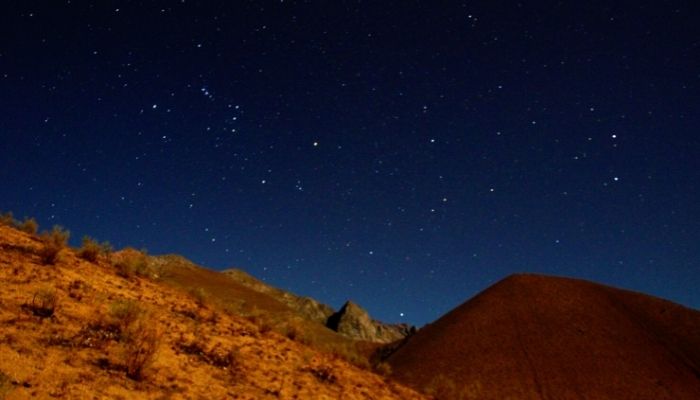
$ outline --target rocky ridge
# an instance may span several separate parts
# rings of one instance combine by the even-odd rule
[[[337,312],[332,308],[309,297],[300,296],[271,286],[238,269],[228,269],[222,273],[239,283],[253,290],[269,295],[294,310],[306,319],[319,323],[349,338],[378,343],[388,343],[404,339],[415,331],[415,327],[404,324],[389,324],[373,320],[365,310],[355,303],[348,301]]]

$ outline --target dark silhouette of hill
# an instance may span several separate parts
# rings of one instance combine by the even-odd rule
[[[388,360],[398,380],[442,398],[485,399],[665,399],[682,400],[700,399],[700,312],[654,297],[580,280],[532,275],[513,275],[499,282],[419,331],[389,356]]]

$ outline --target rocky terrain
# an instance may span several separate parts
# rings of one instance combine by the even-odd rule
[[[0,399],[46,398],[245,399],[599,399],[622,400],[643,399],[694,400],[700,398],[700,312],[661,299],[580,280],[532,275],[515,275],[504,279],[422,329],[377,323],[360,306],[348,300],[337,312],[313,299],[301,297],[272,287],[237,269],[222,273],[203,268],[178,255],[150,256],[133,248],[113,252],[109,246],[87,239],[80,248],[67,247],[68,232],[60,229],[37,235],[35,222],[0,218]]]
[[[282,302],[305,318],[323,325],[351,339],[362,340],[379,343],[389,343],[403,339],[415,331],[415,328],[404,324],[388,324],[372,319],[366,311],[358,305],[350,301],[346,302],[337,312],[327,305],[321,303],[309,297],[302,297],[266,284],[239,269],[230,269],[222,272],[237,282],[261,293],[267,294]]]
[[[323,327],[331,335],[339,336],[339,341],[326,340],[327,351],[310,344],[301,325],[294,330],[278,331],[258,314],[237,312],[235,307],[214,298],[217,292],[206,293],[199,286],[228,290],[232,285],[216,283],[227,281],[223,274],[198,269],[177,258],[154,258],[135,250],[112,252],[100,247],[70,248],[65,246],[60,232],[42,236],[0,223],[0,398],[13,399],[35,398],[258,399],[424,399],[422,395],[370,370],[368,365],[361,369],[348,360],[351,353],[331,352],[343,337]],[[250,289],[238,287],[232,296],[247,304],[247,310],[284,309],[284,304],[266,300]],[[176,286],[173,270],[193,285]]]

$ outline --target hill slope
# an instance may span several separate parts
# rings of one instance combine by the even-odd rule
[[[271,286],[238,269],[229,269],[221,272],[236,282],[260,293],[265,294],[286,305],[291,309],[296,311],[300,316],[329,328],[348,338],[377,343],[389,343],[403,339],[411,334],[416,329],[405,324],[388,324],[372,319],[366,311],[348,300],[337,312],[327,305],[321,303],[309,297],[303,297]],[[339,321],[345,322],[339,325]]]
[[[338,357],[323,353],[251,321],[213,301],[166,283],[160,276],[165,268],[153,259],[135,251],[123,251],[108,257],[103,254],[91,262],[81,259],[75,249],[63,248],[54,264],[41,261],[48,241],[0,224],[0,398],[155,398],[189,399],[193,398],[240,399],[310,398],[321,399],[420,399],[424,397],[387,379],[358,368]],[[279,303],[270,302],[263,307],[285,307]],[[206,278],[207,283],[215,282],[220,277],[213,276]],[[244,293],[253,302],[255,293]]]
[[[700,312],[657,298],[579,280],[531,275],[514,275],[496,284],[421,330],[388,358],[397,379],[418,388],[427,388],[439,398],[512,399],[664,399],[683,400],[700,399]]]

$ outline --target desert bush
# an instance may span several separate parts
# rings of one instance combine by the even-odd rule
[[[98,258],[102,252],[102,247],[97,241],[93,239],[88,236],[84,236],[82,240],[82,245],[78,252],[78,256],[89,262],[96,262]]]
[[[0,225],[12,226],[16,226],[17,222],[14,218],[12,212],[5,212],[7,213],[0,214]]]
[[[158,328],[147,314],[142,314],[128,329],[123,337],[123,360],[127,376],[132,379],[139,381],[143,379],[145,370],[150,367],[155,358],[162,336]]]
[[[132,326],[136,322],[145,314],[145,311],[138,302],[130,300],[119,300],[110,304],[109,309],[109,318],[106,325],[111,325],[122,336],[126,334]]]
[[[42,263],[46,265],[53,264],[57,261],[59,253],[66,247],[70,232],[57,225],[49,232],[43,232],[41,236],[41,240],[44,246],[40,249],[39,254]]]
[[[37,233],[39,225],[38,224],[34,218],[25,218],[23,221],[18,224],[17,223],[17,228],[20,230],[30,234],[33,235]]]
[[[142,251],[137,251],[132,249],[125,252],[119,260],[114,264],[117,270],[117,274],[126,278],[132,277],[134,275],[148,276],[148,256]]]
[[[55,290],[45,288],[36,291],[33,296],[32,301],[29,308],[34,315],[43,318],[49,318],[53,316],[58,302],[58,297]]]
[[[101,255],[102,253],[110,264],[112,261],[112,254],[114,250],[114,249],[110,242],[108,241],[103,241],[100,245],[99,243]]]

